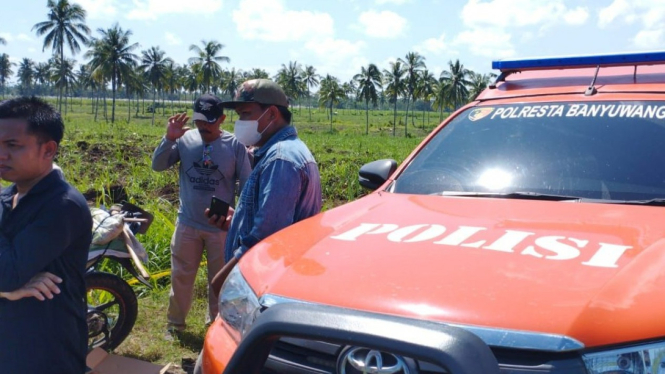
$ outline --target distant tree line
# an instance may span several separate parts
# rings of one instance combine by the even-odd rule
[[[139,52],[137,43],[131,41],[132,31],[123,29],[117,24],[107,29],[97,29],[94,35],[85,23],[86,11],[79,5],[68,0],[47,0],[47,20],[33,25],[33,32],[44,38],[43,49],[52,49],[53,55],[46,62],[37,62],[23,57],[18,64],[12,62],[6,53],[0,54],[0,94],[41,95],[57,96],[59,111],[67,112],[67,99],[87,97],[91,99],[91,109],[97,121],[99,107],[103,107],[103,117],[111,122],[116,122],[116,98],[128,100],[127,121],[131,120],[132,107],[136,116],[147,111],[152,113],[153,125],[158,106],[164,108],[168,99],[173,107],[174,100],[191,100],[200,93],[210,92],[223,97],[232,97],[241,83],[247,79],[262,78],[273,79],[283,87],[294,106],[304,104],[308,107],[310,119],[312,106],[324,108],[332,124],[334,109],[363,104],[366,114],[366,133],[369,133],[369,111],[376,108],[393,110],[393,136],[398,124],[398,109],[407,111],[404,122],[405,135],[408,128],[409,110],[437,111],[441,120],[445,111],[453,110],[472,100],[487,87],[493,76],[474,72],[464,67],[459,60],[449,62],[448,68],[437,75],[427,69],[425,57],[416,52],[409,52],[382,70],[374,64],[361,67],[360,72],[346,83],[329,74],[320,75],[314,66],[300,64],[296,60],[283,64],[274,77],[262,69],[223,69],[221,64],[231,62],[229,57],[221,55],[224,45],[214,40],[203,40],[188,47],[192,54],[186,64],[177,64],[156,45]],[[84,63],[65,57],[65,46],[74,57],[83,46],[88,49],[83,53]],[[8,82],[14,75],[16,84],[8,88]],[[107,111],[107,99],[110,99],[110,117]],[[145,99],[153,101],[146,110]],[[0,37],[0,46],[8,42]],[[410,123],[416,126],[413,114]]]

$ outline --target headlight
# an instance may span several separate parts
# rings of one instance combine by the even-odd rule
[[[656,343],[634,346],[601,352],[586,354],[583,357],[587,369],[591,374],[614,373],[630,374],[645,373],[665,373],[665,342]]]
[[[236,266],[230,273],[228,277],[225,281],[219,296],[219,312],[220,316],[226,323],[235,339],[239,341],[249,329],[255,320],[260,310],[260,305],[256,296],[250,286],[249,286]]]

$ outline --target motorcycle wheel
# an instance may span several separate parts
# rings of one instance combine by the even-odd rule
[[[136,296],[131,287],[122,279],[116,275],[100,272],[90,272],[85,275],[86,287],[86,294],[88,309],[87,315],[88,333],[88,343],[89,349],[100,347],[106,350],[112,350],[121,344],[131,331],[136,321],[138,310],[138,304]]]

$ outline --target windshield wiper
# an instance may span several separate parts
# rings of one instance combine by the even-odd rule
[[[635,205],[654,206],[665,206],[665,198],[653,198],[655,199],[641,200],[613,200],[607,201],[608,203],[623,204]]]
[[[444,191],[436,194],[436,195],[445,196],[468,197],[504,198],[509,199],[536,200],[553,201],[571,201],[578,202],[583,200],[582,198],[571,196],[538,193],[532,192],[518,192],[520,191],[503,193],[495,192],[474,192],[452,191]]]

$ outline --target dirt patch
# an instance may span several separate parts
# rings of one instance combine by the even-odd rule
[[[171,204],[174,205],[178,203],[179,201],[179,194],[177,189],[176,186],[172,185],[165,185],[157,191],[157,195],[166,200]]]
[[[113,185],[104,191],[99,191],[90,189],[82,194],[89,203],[96,204],[100,200],[108,202],[112,204],[121,203],[124,201],[128,201],[128,195],[127,191],[124,186],[120,185]],[[104,199],[100,198],[104,197]]]

